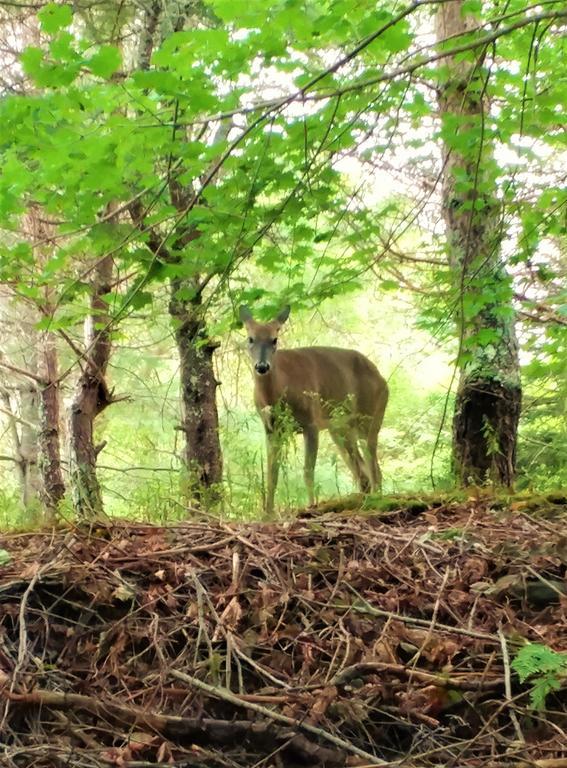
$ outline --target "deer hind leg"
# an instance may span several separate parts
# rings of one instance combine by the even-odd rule
[[[306,427],[303,433],[304,437],[305,454],[304,471],[304,478],[308,494],[309,504],[311,506],[315,505],[314,482],[314,473],[318,451],[319,435],[319,430],[315,427]]]
[[[371,418],[370,425],[366,433],[362,432],[361,437],[364,447],[363,451],[365,458],[367,471],[370,479],[371,491],[382,491],[382,474],[378,460],[377,453],[377,442],[385,411],[385,403],[380,405],[376,412]]]
[[[351,471],[359,487],[360,491],[365,493],[369,491],[371,486],[369,476],[363,459],[358,448],[356,431],[354,429],[342,430],[330,428],[330,434],[345,462]]]

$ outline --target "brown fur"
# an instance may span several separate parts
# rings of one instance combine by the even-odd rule
[[[340,452],[352,472],[362,491],[375,490],[381,486],[381,475],[377,459],[377,440],[388,398],[388,390],[386,382],[372,362],[358,351],[331,347],[309,347],[278,351],[277,341],[280,328],[287,318],[288,309],[281,313],[277,320],[264,324],[256,322],[246,308],[241,308],[241,316],[249,335],[249,349],[253,362],[257,365],[270,367],[265,373],[254,372],[254,401],[265,425],[268,445],[268,484],[266,506],[268,514],[273,514],[275,489],[277,482],[281,442],[278,438],[278,424],[274,417],[273,407],[281,403],[287,406],[299,431],[303,432],[305,440],[305,479],[311,503],[314,503],[314,472],[318,443],[318,434],[321,429],[328,429]],[[360,453],[358,445],[359,439],[363,444],[364,460]]]

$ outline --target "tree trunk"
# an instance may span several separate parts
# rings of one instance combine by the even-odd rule
[[[40,483],[38,468],[37,434],[38,428],[38,394],[36,385],[30,381],[24,381],[16,387],[18,405],[13,404],[9,391],[3,388],[1,395],[4,406],[4,411],[8,418],[14,453],[14,460],[20,491],[20,498],[24,509],[29,510],[34,508],[39,501]]]
[[[38,469],[38,423],[39,419],[37,387],[30,383],[20,389],[20,413],[22,421],[21,425],[19,451],[22,480],[22,501],[26,510],[38,505],[41,481]]]
[[[188,484],[188,494],[199,500],[206,496],[215,499],[218,495],[218,485],[222,480],[222,454],[218,429],[219,423],[216,401],[216,388],[218,384],[214,375],[213,356],[218,344],[210,339],[207,330],[205,310],[202,304],[202,290],[207,281],[200,282],[199,275],[189,278],[177,278],[170,281],[169,313],[172,320],[180,360],[180,385],[182,409],[182,421],[180,429],[185,435],[183,456]],[[179,256],[166,248],[160,235],[145,225],[143,208],[139,202],[133,202],[129,208],[134,224],[147,233],[147,243],[152,252],[163,261],[174,264],[179,263]],[[185,247],[200,236],[199,230],[193,229],[180,234],[177,245]],[[183,205],[182,192],[174,185],[172,197],[178,209]],[[211,489],[211,494],[203,494],[207,489]]]
[[[204,489],[210,489],[222,481],[222,456],[218,428],[219,424],[216,400],[216,388],[218,384],[214,375],[213,354],[218,345],[209,338],[200,297],[190,301],[179,298],[177,293],[185,286],[181,280],[172,280],[169,311],[173,321],[180,362],[180,383],[182,406],[182,420],[181,429],[185,435],[184,458],[188,476],[190,492],[197,498],[202,498]]]
[[[53,332],[49,331],[38,333],[35,324],[41,315],[31,318],[28,331],[30,349],[34,349],[34,366],[37,370],[38,427],[35,442],[39,472],[41,476],[41,486],[40,497],[45,508],[47,520],[53,524],[59,504],[65,495],[65,489],[60,454],[60,409],[58,379],[57,349]],[[53,227],[39,206],[31,204],[22,219],[22,229],[26,232],[33,247],[36,260],[39,265],[44,265],[53,251],[55,241]],[[52,315],[53,310],[51,286],[44,286],[41,308],[43,316],[48,317]]]
[[[74,397],[70,409],[69,430],[70,438],[71,483],[74,507],[79,520],[99,520],[105,518],[101,490],[96,471],[97,456],[103,446],[94,446],[94,424],[96,417],[113,401],[105,380],[111,349],[108,308],[103,296],[111,291],[113,265],[112,256],[106,256],[98,262],[94,270],[91,299],[91,314],[85,326],[85,352],[82,371],[77,383]]]
[[[38,317],[31,304],[6,295],[2,292],[0,299],[1,333],[0,346],[8,366],[5,370],[10,371],[10,359],[15,365],[9,377],[2,376],[0,391],[4,412],[8,419],[8,429],[13,447],[13,457],[23,509],[38,511],[41,483],[38,465],[38,444],[37,440],[39,425],[38,395],[41,381],[38,374],[37,331],[35,327]]]
[[[213,356],[218,345],[209,338],[201,293],[211,276],[207,276],[200,286],[198,274],[188,278],[175,278],[170,281],[169,313],[172,320],[179,357],[182,420],[180,428],[185,437],[183,452],[188,494],[197,500],[216,498],[222,478],[222,456],[218,428],[219,422],[216,401],[217,382],[214,375]],[[192,227],[187,229],[184,223],[190,199],[195,193],[192,183],[180,185],[173,173],[169,180],[170,199],[181,215],[174,246],[168,248],[160,231],[147,225],[145,218],[146,213],[140,200],[135,200],[128,206],[133,222],[145,233],[148,247],[160,261],[178,265],[182,258],[177,251],[200,237],[199,229]],[[139,68],[148,68],[154,46],[160,43],[169,32],[183,30],[189,12],[198,15],[199,8],[188,5],[169,6],[158,1],[147,3],[139,49]],[[218,138],[228,133],[230,123],[222,121]],[[183,294],[194,295],[192,299],[181,298]]]
[[[39,360],[38,372],[44,382],[39,389],[39,400],[40,422],[38,437],[39,459],[39,465],[42,478],[42,499],[45,507],[48,520],[54,522],[59,505],[65,495],[65,487],[62,470],[60,454],[60,409],[58,377],[57,352],[53,336],[50,332],[45,332],[40,339]]]
[[[443,149],[442,200],[448,250],[454,280],[457,310],[456,317],[460,340],[459,358],[460,372],[453,423],[453,467],[461,484],[477,484],[489,481],[508,486],[514,481],[517,432],[521,402],[518,348],[515,332],[511,280],[505,268],[501,252],[502,226],[496,194],[496,174],[487,122],[489,103],[486,93],[487,76],[480,53],[477,59],[448,57],[441,62],[447,67],[447,75],[439,89],[439,106],[442,129]],[[475,30],[475,22],[463,13],[463,0],[454,0],[440,5],[435,18],[438,43],[450,37]]]

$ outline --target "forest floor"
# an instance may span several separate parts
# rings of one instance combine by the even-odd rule
[[[7,534],[0,539],[0,765],[9,767],[198,766],[205,768],[272,768],[302,766],[402,766],[406,768],[567,768],[567,604],[567,498],[558,494],[539,499],[499,500],[485,496],[437,499],[369,501],[356,497],[329,503],[292,521],[276,524],[240,524],[198,520],[170,526],[116,522],[109,526]],[[533,652],[520,681],[517,655],[528,641]]]

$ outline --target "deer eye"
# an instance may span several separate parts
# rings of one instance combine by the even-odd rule
[[[276,346],[277,344],[277,338],[273,339],[272,342],[273,346]]]
[[[249,344],[253,344],[254,343],[254,339],[252,337],[248,337],[248,342]]]

